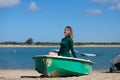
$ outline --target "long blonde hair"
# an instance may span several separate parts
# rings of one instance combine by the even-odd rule
[[[64,28],[68,28],[70,31],[69,37],[70,36],[73,40],[73,31],[71,27],[72,26],[67,26]]]

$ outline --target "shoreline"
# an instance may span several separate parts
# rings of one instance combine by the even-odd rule
[[[110,73],[106,70],[93,70],[91,74],[90,75],[78,76],[74,76],[70,77],[72,76],[66,77],[52,77],[54,78],[44,77],[45,78],[41,77],[40,78],[41,74],[34,70],[0,70],[0,80],[120,80],[120,75],[119,77],[120,72]]]
[[[61,47],[56,45],[57,46],[51,46],[47,45],[49,46],[45,45],[0,45],[0,47]],[[74,47],[120,47],[120,45],[78,45],[80,46],[75,45]]]

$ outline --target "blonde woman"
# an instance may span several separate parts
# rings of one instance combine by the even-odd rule
[[[73,47],[73,35],[72,28],[70,26],[66,26],[64,30],[64,34],[65,36],[61,41],[60,45],[60,49],[57,54],[57,52],[49,52],[49,55],[52,56],[60,56],[71,57],[70,50],[71,52],[73,56],[73,57],[77,58],[76,54]]]

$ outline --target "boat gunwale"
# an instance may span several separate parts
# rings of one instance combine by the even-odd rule
[[[81,61],[86,62],[92,64],[94,64],[94,62],[91,62],[93,61],[83,59],[70,57],[57,56],[42,55],[37,55],[32,57],[33,59],[38,58],[54,58],[61,59],[70,60]]]

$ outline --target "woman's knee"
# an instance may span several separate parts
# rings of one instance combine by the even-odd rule
[[[53,56],[58,56],[58,54],[53,52],[49,52],[48,55]]]
[[[48,55],[52,55],[54,53],[50,52],[49,51]]]

